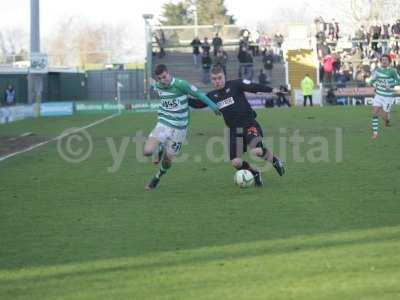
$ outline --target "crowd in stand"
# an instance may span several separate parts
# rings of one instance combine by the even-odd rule
[[[338,47],[338,40],[345,38],[340,35],[339,24],[333,20],[331,23],[325,23],[321,17],[315,20],[318,56],[320,61],[320,81],[327,85],[339,87],[345,87],[350,85],[361,86],[365,86],[366,79],[371,76],[371,72],[375,69],[378,64],[380,57],[384,54],[388,54],[391,59],[391,64],[400,71],[400,57],[399,53],[400,35],[400,19],[393,24],[374,24],[370,26],[360,26],[350,38],[350,43],[349,47]]]
[[[254,79],[254,57],[261,55],[264,67],[260,72],[259,80],[266,84],[270,82],[272,75],[273,63],[282,61],[283,53],[282,49],[283,37],[281,34],[275,34],[272,38],[265,34],[260,34],[252,35],[246,28],[240,32],[239,48],[237,58],[239,64],[238,77],[250,80]],[[226,76],[227,71],[228,57],[227,53],[223,48],[223,39],[216,33],[210,44],[208,37],[205,37],[202,42],[197,36],[191,42],[193,57],[193,65],[202,67],[202,77],[203,83],[208,84],[210,81],[210,70],[213,65],[220,65],[223,69]]]

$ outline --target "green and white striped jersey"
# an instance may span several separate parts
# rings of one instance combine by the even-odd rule
[[[369,84],[374,85],[375,87],[376,94],[381,96],[388,97],[393,97],[395,93],[394,88],[396,85],[400,85],[400,78],[398,73],[396,69],[388,67],[389,68],[378,68],[374,71],[370,80],[369,79]]]
[[[209,106],[213,110],[219,110],[215,103],[211,100],[203,93],[198,90],[195,86],[191,85],[186,81],[178,78],[172,78],[171,84],[167,87],[162,86],[157,82],[154,87],[160,98],[160,104],[158,112],[158,122],[170,127],[177,129],[186,129],[189,122],[189,115],[188,94],[198,99]]]

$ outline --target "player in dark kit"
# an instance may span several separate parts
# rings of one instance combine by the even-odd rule
[[[250,171],[254,175],[255,181],[255,185],[259,187],[263,185],[260,172],[250,166],[250,164],[240,158],[243,153],[247,151],[249,145],[252,154],[270,162],[281,177],[285,173],[285,169],[281,160],[273,155],[265,146],[262,140],[263,135],[262,128],[256,120],[257,114],[251,107],[245,96],[245,92],[256,93],[261,92],[270,93],[275,90],[267,86],[253,83],[248,80],[240,80],[225,81],[225,76],[221,67],[217,65],[211,69],[211,79],[215,89],[207,94],[210,99],[217,104],[224,118],[226,126],[229,128],[229,151],[231,163],[235,169],[240,170],[245,169]],[[206,107],[199,101],[193,99],[188,102],[191,107],[198,108]]]

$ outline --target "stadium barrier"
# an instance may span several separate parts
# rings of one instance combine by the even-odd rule
[[[16,121],[32,117],[36,114],[35,113],[34,105],[19,105],[15,106],[5,107],[0,108],[0,124],[2,124]]]
[[[158,112],[159,100],[133,100],[120,103],[111,100],[109,101],[78,101],[56,102],[47,102],[41,103],[38,111],[35,104],[4,107],[0,107],[0,124],[8,123],[36,116],[45,117],[49,117],[70,116],[76,114],[90,114],[105,113],[128,112],[142,113],[143,112]],[[354,105],[359,104],[360,99],[362,105],[371,105],[374,94],[373,88],[365,87],[367,88],[342,88],[337,90],[335,94],[338,99],[345,98],[345,104]],[[266,107],[277,98],[273,95],[266,95],[248,94],[247,97],[250,104],[253,109],[258,109]],[[326,89],[322,92],[319,90],[314,90],[313,101],[315,105],[322,105],[322,96],[326,97],[327,91]],[[303,102],[303,97],[300,90],[295,90],[294,95],[294,103],[300,106]],[[395,104],[400,104],[400,93],[395,99]],[[287,95],[289,102],[293,103],[290,95]]]

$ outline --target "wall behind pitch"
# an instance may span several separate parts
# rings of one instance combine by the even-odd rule
[[[135,70],[98,70],[88,71],[86,76],[87,92],[87,100],[115,100],[117,96],[117,82],[121,82],[122,86],[120,89],[121,96],[121,100],[144,99],[144,69],[139,69]]]
[[[80,101],[86,99],[86,86],[85,77],[84,73],[75,73],[53,72],[49,72],[45,77],[44,86],[43,101]]]

